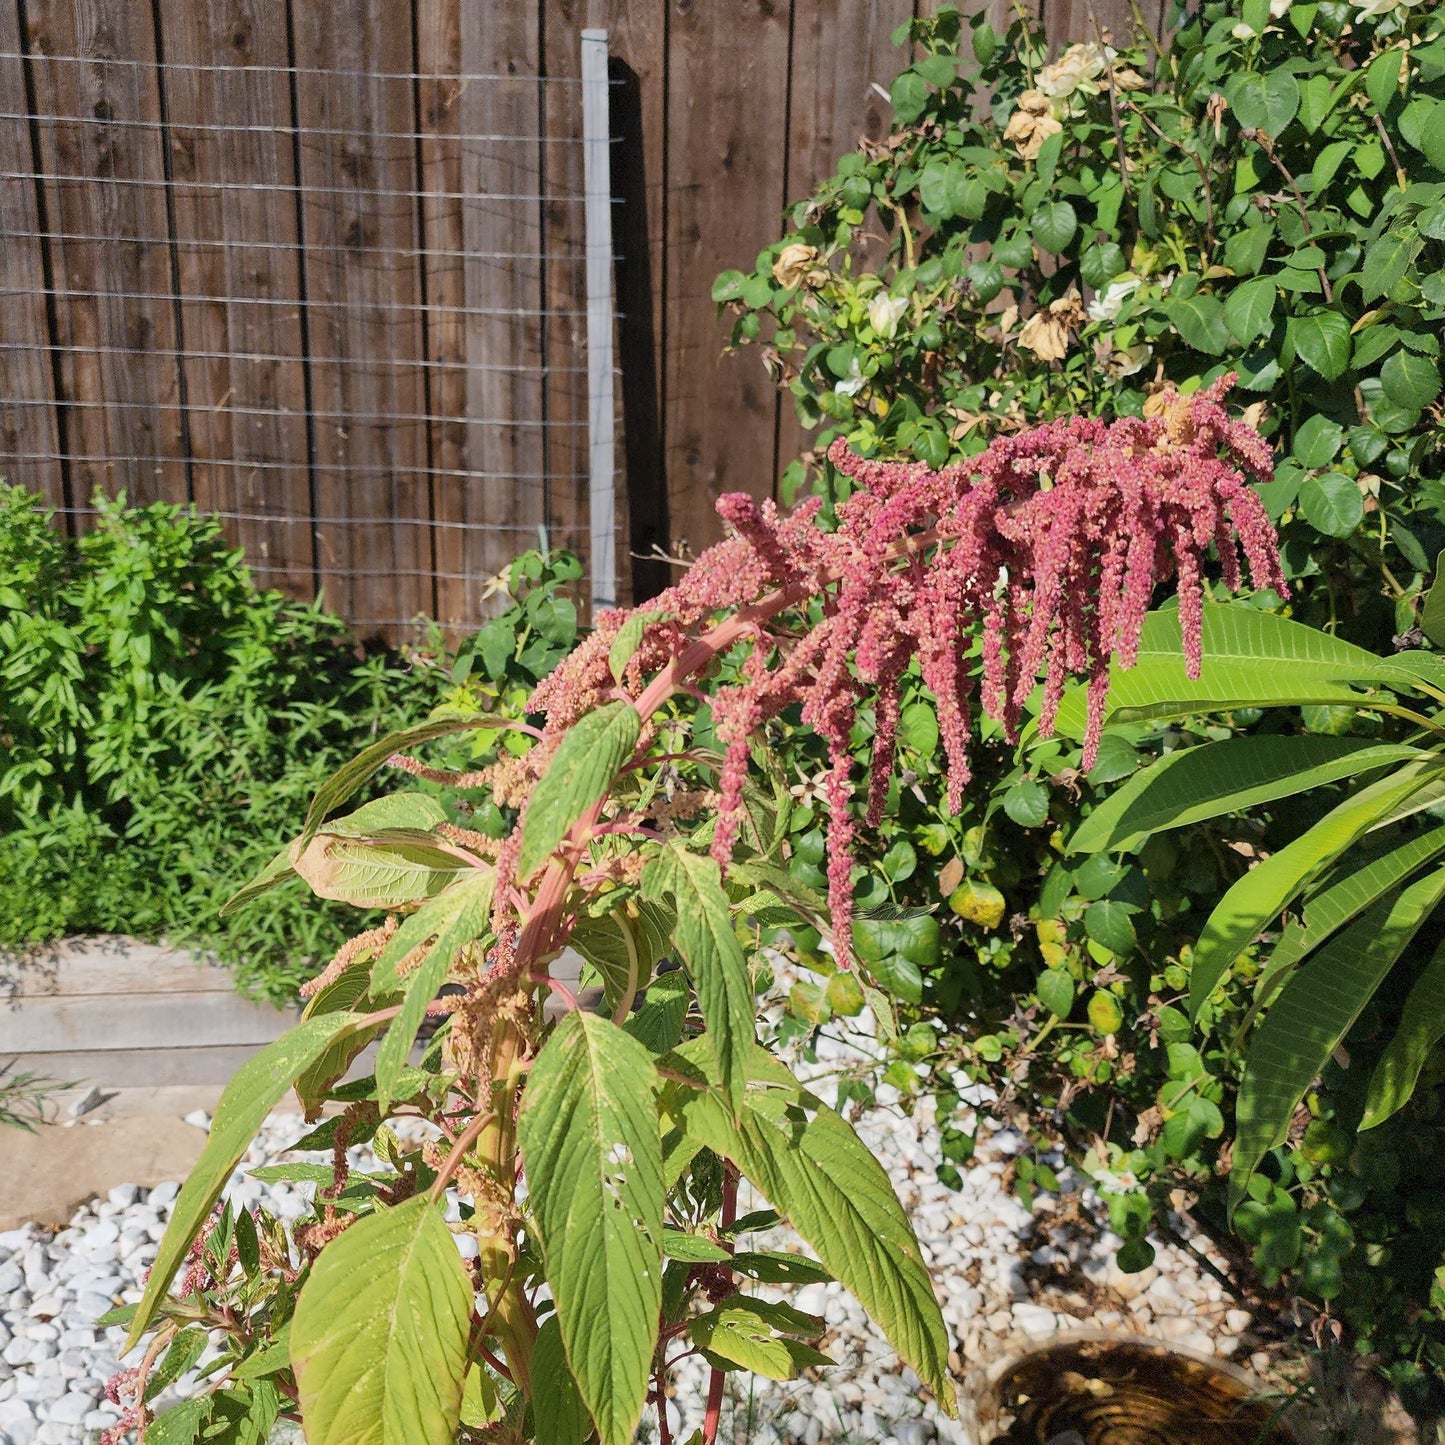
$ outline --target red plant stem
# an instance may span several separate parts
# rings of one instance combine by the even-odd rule
[[[705,1417],[702,1434],[703,1445],[715,1445],[720,1422],[720,1415],[725,1379],[723,1372],[714,1367],[710,1375]],[[720,1227],[725,1231],[736,1221],[738,1182],[738,1174],[734,1165],[728,1162],[725,1166],[720,1215]],[[729,1253],[733,1252],[732,1241],[727,1241],[722,1245]]]
[[[655,1377],[654,1397],[659,1421],[659,1445],[671,1445],[672,1438],[667,1418],[666,1399],[662,1372],[660,1370]]]

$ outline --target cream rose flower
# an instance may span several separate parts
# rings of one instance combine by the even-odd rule
[[[875,333],[881,338],[890,339],[895,335],[898,323],[908,309],[908,299],[904,297],[893,297],[884,292],[876,296],[870,304],[868,310],[869,321]]]
[[[1053,99],[1066,99],[1081,87],[1090,84],[1102,74],[1113,55],[1096,44],[1087,42],[1070,45],[1058,60],[1042,68],[1038,74],[1036,84],[1039,91]]]
[[[1022,159],[1028,162],[1036,159],[1045,141],[1063,128],[1059,120],[1053,116],[1050,99],[1040,91],[1031,89],[1022,93],[1018,100],[1018,107],[1012,115],[1004,132],[1003,140],[1016,146]]]

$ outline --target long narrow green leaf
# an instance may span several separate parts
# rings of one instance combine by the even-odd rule
[[[552,854],[576,821],[608,791],[621,767],[631,756],[640,735],[641,717],[630,703],[618,701],[581,717],[565,735],[548,767],[532,791],[525,814],[518,863],[519,876],[525,879]]]
[[[674,941],[693,978],[707,1030],[705,1036],[717,1065],[726,1095],[737,1105],[742,1099],[756,1028],[755,998],[742,949],[734,931],[718,865],[711,857],[692,853],[680,842],[671,842],[645,869],[642,881],[643,896],[653,898],[670,893],[676,902],[677,922]]]
[[[1247,872],[1230,887],[1205,924],[1195,950],[1190,983],[1190,1010],[1195,1016],[1233,962],[1293,898],[1384,815],[1441,772],[1440,765],[1410,764],[1388,777],[1367,786],[1332,809],[1325,817],[1294,841]]]
[[[1296,1108],[1392,965],[1445,894],[1445,870],[1438,870],[1406,888],[1392,901],[1380,901],[1315,953],[1278,996],[1256,1034],[1248,1055],[1237,1104],[1237,1129],[1230,1197],[1238,1198],[1264,1155],[1284,1136]]]
[[[1303,957],[1377,900],[1396,889],[1417,870],[1445,853],[1445,825],[1416,836],[1363,866],[1353,866],[1347,854],[1333,879],[1329,879],[1305,901],[1303,923],[1292,921],[1283,932],[1255,986],[1254,999],[1240,1029],[1240,1038],[1252,1025],[1259,1011],[1270,1002],[1285,977]]]
[[[646,1397],[661,1304],[663,1191],[661,1133],[654,1095],[658,1077],[652,1057],[638,1041],[604,1018],[574,1011],[559,1024],[533,1063],[520,1111],[519,1138],[545,1263],[546,1279],[555,1300],[567,1360],[604,1445],[629,1445]]]
[[[394,1089],[405,1066],[428,1004],[435,998],[459,950],[487,932],[492,908],[494,875],[490,868],[472,872],[458,881],[407,921],[410,925],[430,914],[424,926],[424,936],[435,935],[424,958],[407,978],[400,1014],[390,1023],[376,1056],[377,1105],[384,1115],[392,1103]],[[388,975],[383,975],[384,952],[372,974],[394,984],[394,962]]]
[[[290,1328],[290,1348],[306,1437],[310,1445],[452,1445],[460,1418],[473,1299],[472,1285],[436,1202],[419,1195],[399,1205],[362,1217],[322,1251],[302,1288]]]
[[[1110,719],[1116,722],[1173,717],[1246,707],[1360,702],[1362,686],[1412,690],[1419,681],[1416,671],[1307,626],[1239,604],[1209,604],[1203,610],[1201,675],[1195,681],[1187,678],[1177,611],[1152,612],[1145,621],[1135,667],[1113,671],[1107,707]],[[1057,729],[1066,735],[1082,736],[1085,718],[1083,690],[1069,689],[1058,712]]]
[[[1133,849],[1149,834],[1194,823],[1307,790],[1419,756],[1419,749],[1401,744],[1383,744],[1361,739],[1309,735],[1240,737],[1171,752],[1138,773],[1096,807],[1075,832],[1068,847],[1073,853]]]
[[[541,1324],[534,1346],[532,1361],[533,1409],[537,1445],[584,1445],[591,1432],[591,1423],[581,1398],[575,1378],[567,1364],[557,1316],[553,1313]]]
[[[1384,1122],[1407,1102],[1414,1089],[1420,1072],[1434,1047],[1445,1034],[1445,945],[1441,945],[1434,954],[1415,982],[1406,1000],[1396,1033],[1377,1064],[1370,1081],[1361,1129],[1373,1128]]]
[[[303,848],[321,827],[327,815],[353,795],[396,754],[437,738],[460,732],[484,729],[515,729],[520,726],[516,721],[482,714],[464,715],[458,714],[432,718],[418,725],[389,734],[368,747],[339,769],[317,791],[312,800],[298,844]]]
[[[883,1168],[842,1117],[822,1103],[759,1047],[752,1051],[744,1106],[734,1119],[718,1086],[715,1065],[700,1039],[679,1047],[669,1059],[669,1074],[695,1077],[697,1087],[672,1086],[666,1100],[685,1136],[734,1161],[813,1249],[826,1269],[856,1296],[902,1357],[935,1393],[944,1409],[953,1412],[956,1403],[948,1366],[948,1336],[913,1230]]]
[[[227,1086],[217,1106],[207,1143],[181,1190],[148,1277],[145,1292],[131,1324],[124,1352],[133,1348],[154,1317],[158,1307],[188,1249],[264,1119],[297,1078],[345,1034],[364,1028],[366,1015],[342,1011],[306,1020],[261,1050],[239,1070]]]

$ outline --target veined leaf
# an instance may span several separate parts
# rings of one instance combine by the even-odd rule
[[[1240,737],[1171,752],[1135,775],[1096,807],[1077,829],[1069,845],[1071,853],[1134,848],[1150,833],[1198,822],[1419,756],[1419,749],[1400,744],[1382,744],[1361,739],[1308,735],[1295,737]]]
[[[473,1298],[472,1285],[436,1202],[419,1195],[397,1206],[362,1217],[328,1245],[313,1265],[299,1297],[290,1330],[290,1349],[307,1441],[312,1445],[452,1445],[460,1417]]]
[[[605,1018],[575,1011],[564,1018],[538,1054],[528,1080],[519,1119],[519,1137],[550,1288],[556,1303],[567,1360],[604,1445],[629,1445],[646,1396],[661,1303],[663,1182],[660,1126],[654,1096],[658,1076],[652,1058],[641,1044]]]
[[[533,790],[525,813],[518,867],[521,879],[527,878],[553,853],[576,821],[606,794],[621,767],[631,756],[640,734],[641,718],[631,703],[614,702],[584,716],[566,733],[551,762]]]
[[[956,1408],[947,1362],[948,1337],[914,1233],[882,1167],[842,1117],[822,1103],[761,1049],[752,1050],[749,1088],[735,1120],[717,1086],[716,1068],[700,1039],[676,1049],[668,1062],[681,1074],[695,1073],[697,1087],[674,1085],[666,1100],[685,1136],[734,1161],[815,1251],[825,1268],[856,1296],[902,1357],[935,1392],[945,1411]]]
[[[833,1363],[830,1357],[778,1330],[773,1312],[765,1302],[737,1294],[723,1304],[689,1322],[689,1336],[709,1359],[726,1368],[744,1369],[777,1381],[794,1380],[805,1367]],[[822,1321],[817,1321],[816,1335],[821,1333]]]
[[[458,714],[433,718],[416,726],[389,734],[368,747],[337,771],[314,795],[298,844],[302,849],[321,827],[328,814],[347,800],[395,754],[443,736],[465,731],[484,729],[517,729],[521,725],[512,720],[483,714],[467,715]]]
[[[671,930],[666,910],[654,903],[634,899],[599,917],[582,917],[569,936],[569,942],[602,976],[610,1006],[615,1007],[625,993],[636,969],[636,986],[646,986],[655,966],[668,952]]]
[[[532,1367],[533,1394],[532,1399],[537,1445],[584,1445],[591,1432],[591,1423],[579,1392],[576,1380],[566,1362],[558,1318],[554,1312],[541,1325],[533,1348]]]
[[[1377,1127],[1409,1101],[1420,1072],[1435,1045],[1445,1034],[1445,945],[1441,945],[1434,954],[1415,982],[1406,1000],[1396,1032],[1377,1064],[1370,1081],[1361,1129]]]
[[[378,831],[363,838],[337,834],[324,830],[314,834],[304,847],[292,844],[292,864],[318,897],[339,900],[360,907],[395,909],[435,896],[472,869],[469,864],[444,847],[427,832],[399,828]]]
[[[392,1102],[397,1082],[405,1066],[426,1009],[439,990],[460,948],[488,932],[492,907],[495,875],[491,868],[472,871],[412,916],[392,939],[373,971],[373,987],[378,975],[383,975],[383,967],[405,928],[416,924],[422,939],[435,935],[424,958],[407,979],[400,1013],[390,1022],[376,1057],[377,1104],[384,1116]],[[395,963],[391,964],[391,980],[394,976]]]
[[[1136,666],[1113,671],[1107,707],[1112,722],[1138,721],[1249,707],[1361,703],[1358,687],[1415,688],[1420,678],[1408,666],[1373,654],[1319,630],[1237,604],[1206,604],[1203,611],[1201,676],[1193,681],[1186,676],[1178,613],[1172,610],[1150,613],[1143,627]],[[1082,737],[1085,718],[1083,690],[1068,689],[1059,709],[1057,730],[1068,736]]]
[[[715,1058],[726,1095],[737,1105],[742,1097],[756,1028],[755,999],[742,948],[733,929],[719,868],[711,857],[692,853],[679,842],[670,842],[646,868],[641,884],[645,898],[671,894],[677,906],[676,946],[692,976],[707,1029],[705,1038]]]
[[[219,911],[219,916],[226,917],[258,897],[262,896],[294,873],[289,846],[282,850],[246,884],[228,899]]]
[[[1420,615],[1420,626],[1425,635],[1438,646],[1445,642],[1445,551],[1436,558],[1435,578],[1424,600]]]
[[[1410,764],[1344,800],[1305,833],[1236,880],[1208,918],[1196,946],[1190,981],[1190,1012],[1195,1016],[1239,954],[1253,942],[1265,925],[1349,846],[1423,785],[1439,777],[1443,766]]]
[[[1373,994],[1386,973],[1445,894],[1445,870],[1438,870],[1406,888],[1393,901],[1379,902],[1313,955],[1291,980],[1267,1013],[1249,1051],[1237,1105],[1237,1128],[1230,1200],[1237,1200],[1264,1154],[1284,1136],[1296,1107]]]
[[[383,1025],[379,1023],[373,1026],[348,1032],[327,1048],[310,1066],[297,1076],[294,1087],[306,1121],[315,1123],[330,1088],[341,1078]],[[367,970],[360,965],[365,959],[364,953],[356,964],[314,995],[307,1003],[302,1013],[302,1021],[358,1008],[365,996],[368,982]],[[330,1171],[328,1165],[326,1171],[330,1183]]]
[[[1369,906],[1402,885],[1411,874],[1445,853],[1445,825],[1410,839],[1361,867],[1351,866],[1348,856],[1342,862],[1337,880],[1326,879],[1318,891],[1305,901],[1303,923],[1292,922],[1283,932],[1255,986],[1255,996],[1240,1030],[1241,1036],[1252,1024],[1258,1012],[1270,1002],[1285,976],[1306,955]]]
[[[380,829],[400,827],[426,831],[446,820],[446,815],[436,800],[429,795],[413,791],[404,791],[371,802],[342,819],[333,820],[327,831],[346,836],[365,836]],[[219,913],[225,916],[265,893],[295,872],[292,850],[288,845],[249,882],[226,902]]]
[[[155,1315],[157,1309],[191,1243],[219,1197],[224,1186],[265,1118],[298,1077],[343,1035],[366,1027],[366,1016],[343,1011],[307,1020],[258,1052],[234,1075],[218,1103],[207,1143],[180,1192],[148,1278],[143,1297],[132,1321],[123,1354],[133,1348]]]

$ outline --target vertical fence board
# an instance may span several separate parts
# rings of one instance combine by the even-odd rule
[[[672,569],[656,555],[669,549],[671,538],[662,427],[663,388],[661,363],[662,289],[664,274],[667,159],[666,124],[668,0],[586,0],[570,0],[574,27],[597,26],[608,30],[609,52],[615,295],[618,312],[616,339],[620,373],[619,400],[621,410],[618,527],[619,596],[640,601],[656,595],[672,581]]]
[[[0,362],[0,477],[42,495],[49,507],[62,508],[67,504],[61,462],[45,295],[44,249],[34,181],[24,173],[32,157],[30,128],[17,14],[11,2],[0,5],[0,113],[0,155],[4,156],[0,185],[0,232],[7,238],[0,264],[5,322]]]
[[[580,32],[588,23],[585,6],[556,0],[543,8],[542,56],[548,78],[562,82],[544,87],[542,125],[542,253],[546,258],[543,299],[548,312],[543,334],[545,366],[544,401],[546,470],[556,476],[547,498],[547,524],[553,545],[567,547],[590,565],[587,342],[583,149],[566,141],[582,135]]]
[[[537,10],[501,0],[467,0],[461,11],[462,72],[497,78],[464,84],[458,101],[463,135],[462,173],[466,316],[466,410],[473,469],[481,475],[469,480],[461,500],[466,521],[483,529],[469,536],[464,614],[475,621],[483,614],[485,583],[525,547],[534,546],[538,527],[545,520],[542,433],[542,267],[541,263],[539,110],[535,77],[539,74]]]
[[[1046,29],[1052,51],[1056,54],[1072,43],[1098,40],[1101,34],[1120,44],[1128,44],[1138,29],[1130,0],[1043,0],[1041,19]],[[1162,0],[1144,0],[1138,7],[1147,25],[1156,20],[1163,7]]]
[[[282,189],[295,184],[284,9],[261,0],[214,0],[207,6],[182,5],[168,12],[165,48],[167,97],[178,277],[180,285],[194,497],[200,507],[230,515],[231,530],[261,582],[309,597],[315,586],[300,316],[300,255],[293,195]]]
[[[697,551],[721,535],[713,503],[726,491],[772,494],[777,396],[762,367],[720,359],[724,333],[709,295],[714,277],[727,267],[749,266],[757,251],[777,237],[787,135],[788,10],[763,0],[728,5],[677,4],[672,11],[669,40],[667,248],[665,281],[664,416],[672,533]]]
[[[906,62],[907,50],[891,45],[893,29],[913,18],[913,0],[839,0],[826,13],[813,6],[797,6],[793,42],[793,83],[789,115],[788,171],[786,205],[809,194],[818,182],[833,173],[836,160],[853,149],[862,136],[875,142],[888,136],[893,120],[887,90],[895,74]],[[800,424],[790,392],[781,393],[775,475],[779,475],[807,447],[810,434]],[[877,265],[884,257],[883,247],[875,247],[858,257],[860,265]],[[756,347],[742,352],[741,365],[759,365]]]
[[[62,384],[71,409],[69,435],[76,458],[72,473],[76,503],[83,506],[94,489],[128,489],[133,501],[188,498],[178,359],[182,343],[175,326],[155,45],[150,7],[119,0],[34,0],[28,8],[34,87],[41,115],[39,131],[47,211],[55,237],[53,260]]]
[[[296,9],[296,65],[330,72],[298,77],[298,123],[301,133],[302,223],[309,319],[311,393],[315,410],[318,565],[327,603],[352,619],[361,631],[435,609],[422,371],[413,103],[411,12],[389,0],[330,0]]]
[[[434,546],[438,619],[452,632],[474,621],[467,607],[466,496],[474,484],[465,477],[471,453],[467,420],[465,276],[459,101],[462,91],[460,0],[417,0],[417,146],[421,196],[420,216],[426,310],[425,343],[427,365],[425,382],[430,422],[429,459],[433,470]]]

